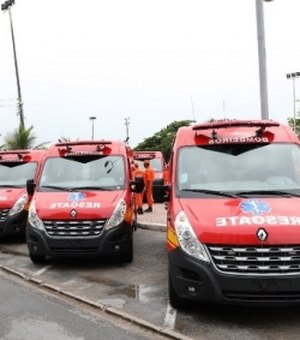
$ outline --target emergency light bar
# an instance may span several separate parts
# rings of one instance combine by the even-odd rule
[[[113,144],[111,143],[113,142],[104,140],[96,141],[91,141],[86,140],[86,141],[63,142],[56,143],[55,145],[59,148],[59,152],[62,157],[79,156],[96,155],[102,154],[100,155],[110,154],[111,150],[112,149],[106,145],[109,144]],[[94,151],[90,150],[83,150],[75,152],[75,150],[73,153],[73,147],[80,146],[90,146],[95,144],[96,148]]]
[[[154,159],[155,157],[155,153],[149,152],[140,152],[139,150],[139,152],[135,154],[134,152],[134,156],[133,156],[135,160],[141,160],[150,159]]]
[[[256,127],[264,129],[264,128],[269,127],[276,127],[280,125],[279,123],[274,121],[268,120],[247,121],[241,120],[231,120],[227,121],[220,121],[208,123],[205,123],[197,124],[193,126],[193,130],[198,130],[217,129],[221,128],[238,127]]]
[[[55,144],[55,146],[69,146],[90,145],[107,144],[112,144],[112,142],[111,141],[101,140],[94,140],[92,141],[88,140],[84,140],[82,141],[64,142],[60,142]]]
[[[23,154],[21,155],[25,154],[29,154],[30,152],[30,150],[8,150],[4,151],[0,151],[0,155],[13,155],[18,154],[16,155]]]
[[[7,161],[16,161],[16,159],[17,158],[7,158],[4,156],[17,156],[18,158],[17,160],[28,160],[28,161],[32,158],[30,157],[25,157],[29,155],[30,155],[30,150],[7,150],[5,151],[0,151],[0,161],[4,162]]]

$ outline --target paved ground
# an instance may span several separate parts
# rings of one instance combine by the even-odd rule
[[[167,212],[165,208],[165,203],[155,203],[153,208],[153,212],[151,213],[145,213],[142,215],[138,215],[138,227],[154,230],[162,231],[166,231],[167,216]],[[144,204],[144,209],[148,207]]]

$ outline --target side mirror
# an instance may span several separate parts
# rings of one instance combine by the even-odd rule
[[[135,181],[132,181],[131,184],[131,190],[132,192],[141,193],[144,189],[144,181],[143,177],[136,177]]]
[[[36,186],[35,182],[34,184],[34,179],[30,179],[26,181],[26,190],[29,196],[32,196],[34,193]]]

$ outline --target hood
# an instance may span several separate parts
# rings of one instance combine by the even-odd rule
[[[25,192],[25,188],[4,188],[0,190],[0,208],[3,209],[7,208],[11,208],[16,202]]]
[[[249,198],[225,199],[221,198],[213,199],[185,199],[179,199],[179,208],[184,210],[197,236],[201,242],[209,244],[251,245],[300,244],[300,214],[299,210],[300,198]]]
[[[97,191],[89,192],[83,191],[81,192],[36,192],[34,197],[37,214],[41,219],[52,220],[60,220],[62,219],[69,220],[73,218],[81,220],[84,219],[105,219],[111,216],[120,198],[124,197],[124,191]]]

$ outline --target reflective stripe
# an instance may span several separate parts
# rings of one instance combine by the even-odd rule
[[[167,237],[167,239],[170,244],[173,248],[179,247],[179,243],[177,237],[177,236],[174,230],[170,228],[168,228]]]

